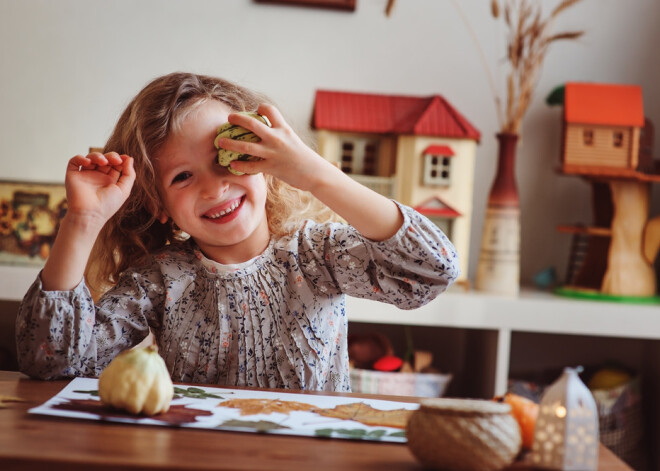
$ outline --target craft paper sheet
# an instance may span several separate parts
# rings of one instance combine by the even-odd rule
[[[89,420],[129,423],[139,425],[154,425],[216,430],[225,430],[306,436],[358,439],[406,443],[405,424],[409,416],[419,404],[345,397],[222,388],[202,386],[175,385],[175,396],[168,412],[151,417],[138,416],[102,405],[98,397],[98,380],[91,378],[75,378],[55,396],[40,406],[30,409],[29,413]]]

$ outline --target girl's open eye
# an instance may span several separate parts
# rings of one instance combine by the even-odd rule
[[[187,172],[182,172],[176,175],[173,179],[171,183],[173,184],[187,180],[191,175],[191,173],[186,171]]]

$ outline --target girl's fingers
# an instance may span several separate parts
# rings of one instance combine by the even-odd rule
[[[125,192],[129,192],[132,186],[135,179],[135,172],[133,164],[134,164],[133,158],[126,155],[121,156],[122,161],[121,172],[117,181],[117,185]]]
[[[116,166],[121,166],[123,162],[123,160],[121,156],[116,152],[109,152],[105,154],[104,155],[104,156],[107,161],[109,165]]]
[[[288,125],[279,111],[276,107],[270,104],[266,103],[262,103],[258,108],[257,112],[267,117],[271,123],[273,127],[283,127]]]
[[[251,175],[256,174],[261,172],[263,167],[264,161],[243,161],[235,160],[229,163],[232,169],[242,173]]]
[[[86,167],[90,165],[92,165],[91,164],[90,160],[86,157],[81,155],[77,155],[75,156],[69,160],[68,167],[71,170],[78,170],[82,167]]]
[[[120,178],[124,171],[128,168],[127,165],[130,165],[132,170],[132,158],[125,154],[120,156],[117,152],[106,154],[107,164],[102,166],[97,166],[96,170],[118,179]]]
[[[120,173],[122,172],[125,161],[131,157],[124,155],[120,155],[116,152],[109,152],[105,154],[97,152],[92,152],[85,156],[81,155],[77,155],[69,160],[68,167],[71,170],[95,170],[107,174],[112,170],[115,170]]]
[[[226,138],[222,138],[218,140],[217,144],[223,149],[242,154],[247,154],[259,157],[265,157],[264,153],[265,149],[263,145],[259,143],[254,143],[246,141],[242,141],[231,139]]]
[[[265,136],[270,128],[260,120],[243,114],[237,113],[231,113],[228,117],[228,121],[233,124],[240,126],[252,132],[261,137]]]

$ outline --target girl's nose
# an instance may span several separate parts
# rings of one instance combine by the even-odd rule
[[[201,187],[201,196],[208,199],[216,199],[222,196],[227,190],[229,186],[226,176],[221,171],[219,172],[214,170],[203,174],[200,181]]]

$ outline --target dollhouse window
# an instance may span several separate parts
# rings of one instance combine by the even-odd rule
[[[453,152],[448,146],[429,146],[424,153],[424,168],[423,183],[426,185],[434,185],[447,186],[451,184]]]
[[[367,142],[364,147],[363,170],[363,174],[372,176],[377,175],[377,165],[378,147],[375,142]]]
[[[353,159],[354,147],[353,143],[349,142],[343,142],[342,144],[341,167],[342,171],[349,174],[353,173]]]
[[[614,133],[613,131],[613,143],[614,147],[622,147],[623,145],[623,132],[619,131],[615,131]]]
[[[584,130],[583,133],[583,141],[584,145],[591,146],[593,145],[594,139],[594,135],[593,130]]]
[[[342,171],[348,174],[374,176],[378,175],[379,142],[377,139],[360,137],[343,140],[341,146],[341,167]]]

